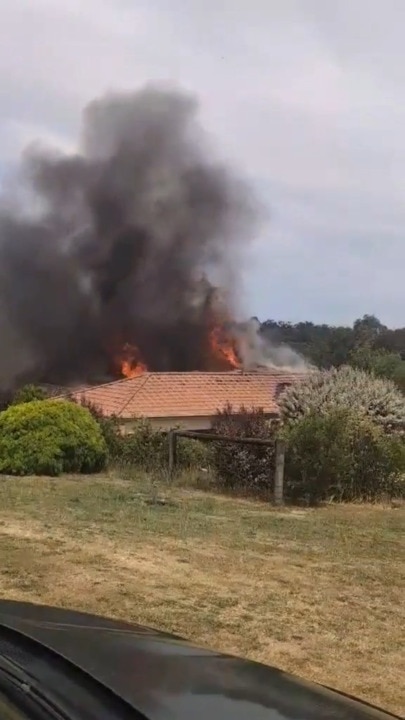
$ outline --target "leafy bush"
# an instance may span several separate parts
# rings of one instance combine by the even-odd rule
[[[403,394],[405,391],[405,359],[402,359],[401,354],[397,352],[390,352],[384,349],[374,349],[366,345],[367,346],[358,347],[351,353],[349,361],[351,366],[359,368],[367,371],[378,377],[391,379]]]
[[[22,387],[16,391],[12,400],[11,405],[15,405],[30,402],[34,400],[42,400],[46,399],[46,394],[44,390],[40,387],[31,384]]]
[[[120,457],[122,450],[123,442],[124,438],[120,431],[119,421],[115,416],[109,417],[104,416],[100,408],[91,403],[87,402],[85,398],[81,398],[79,403],[81,407],[87,409],[98,424],[108,450],[108,454],[110,461]]]
[[[327,499],[336,499],[343,501],[362,499],[372,500],[385,495],[396,496],[404,493],[405,453],[405,443],[402,437],[385,433],[383,428],[361,413],[346,409],[338,408],[326,414],[320,414],[315,411],[309,412],[285,428],[283,432],[288,444],[285,473],[285,492],[292,499],[304,498],[311,504]]]
[[[348,408],[368,416],[387,432],[405,432],[405,398],[392,381],[376,377],[364,371],[347,366],[341,368],[308,373],[307,377],[300,382],[292,385],[284,392],[279,401],[281,416],[284,422],[296,421],[303,416],[315,412],[325,414],[336,408]]]
[[[247,445],[234,443],[214,442],[212,450],[212,463],[219,483],[222,487],[230,489],[242,489],[246,491],[260,492],[270,490],[273,482],[275,447],[274,442],[271,446],[257,445]],[[213,421],[212,428],[215,433],[231,438],[246,438],[275,439],[275,426],[265,416],[261,409],[249,411],[242,407],[235,413],[229,404],[223,411],[219,411]]]
[[[148,471],[164,470],[168,469],[168,438],[166,434],[154,429],[149,420],[141,419],[133,426],[131,434],[121,436],[119,452],[115,459],[121,464],[136,466]],[[177,469],[197,468],[209,465],[209,452],[207,447],[203,442],[181,437],[177,441]]]
[[[134,424],[131,430],[131,434],[122,435],[120,445],[119,454],[116,459],[121,464],[139,467],[145,470],[152,471],[161,467],[164,462],[168,463],[168,458],[167,439],[165,435],[153,429],[152,424],[147,420],[141,419]]]
[[[177,443],[177,465],[181,470],[193,469],[210,468],[212,461],[212,456],[210,443],[205,442],[194,439],[179,437]]]
[[[87,403],[83,398],[80,403],[82,407],[86,407],[98,424],[108,449],[109,457],[112,462],[118,465],[129,467],[138,467],[146,471],[165,470],[168,466],[168,439],[166,434],[154,429],[149,420],[141,419],[134,424],[129,434],[121,434],[120,423],[116,417],[105,417],[97,406]],[[177,465],[179,469],[185,469],[205,467],[210,466],[210,452],[207,444],[191,439],[179,437],[177,443]]]
[[[0,414],[0,473],[15,475],[42,475],[59,476],[62,472],[89,473],[100,471],[105,466],[107,458],[107,448],[99,427],[87,410],[73,403],[53,400],[33,401],[11,406]]]

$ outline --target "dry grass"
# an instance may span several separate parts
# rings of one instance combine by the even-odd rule
[[[130,483],[111,478],[61,479],[4,479],[0,480],[0,532],[1,536],[0,593],[4,597],[48,603],[123,617],[178,633],[201,643],[272,664],[354,694],[398,712],[405,708],[404,613],[404,548],[400,541],[405,525],[405,509],[354,506],[277,512],[263,504],[172,488],[167,505],[151,504],[155,490],[144,477]]]

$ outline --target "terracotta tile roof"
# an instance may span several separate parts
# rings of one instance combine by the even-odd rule
[[[262,408],[266,413],[274,414],[278,413],[277,396],[286,384],[290,384],[302,378],[303,374],[266,371],[245,372],[233,371],[229,372],[147,372],[135,378],[121,380],[76,391],[70,394],[78,401],[82,399],[98,407],[105,416],[115,416],[125,419],[136,417],[161,418],[168,417],[195,417],[212,416],[229,403],[236,409],[243,405],[247,408]]]

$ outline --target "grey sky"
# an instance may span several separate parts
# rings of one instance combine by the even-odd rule
[[[252,248],[244,273],[247,311],[262,318],[305,319],[329,322],[350,322],[365,313],[374,313],[391,326],[405,324],[405,244],[403,234],[405,223],[405,0],[239,0],[115,0],[0,0],[0,167],[3,173],[29,141],[38,138],[70,146],[77,136],[81,109],[89,100],[109,89],[134,89],[149,80],[171,79],[198,94],[201,101],[201,116],[221,153],[252,180],[273,217]]]

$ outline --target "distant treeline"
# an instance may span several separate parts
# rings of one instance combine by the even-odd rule
[[[372,315],[367,315],[355,321],[352,326],[333,326],[325,324],[318,325],[308,321],[294,324],[282,321],[268,320],[261,324],[261,332],[276,344],[286,344],[319,368],[337,367],[348,364],[368,370],[380,376],[391,378],[405,391],[405,328],[391,329],[381,323],[379,319]]]

